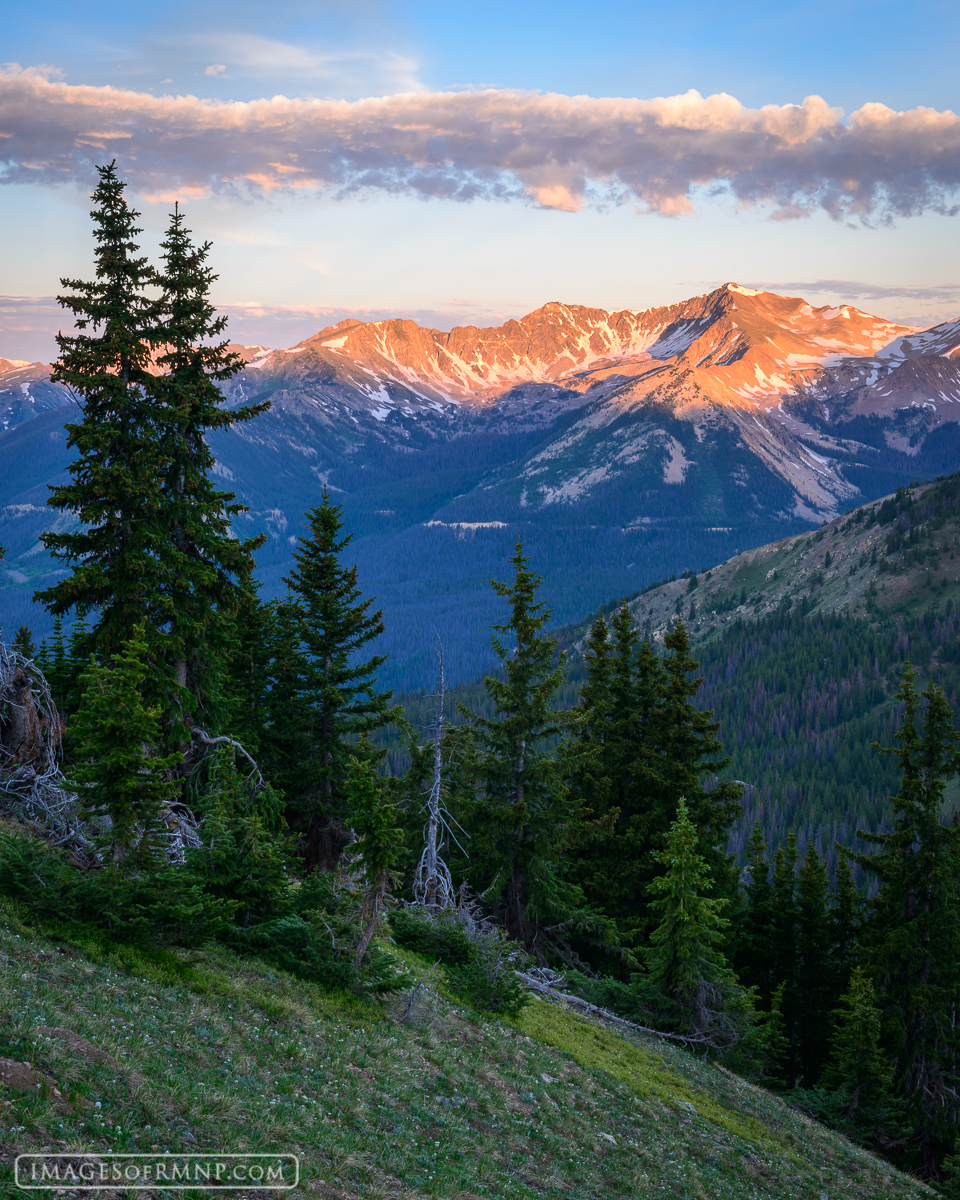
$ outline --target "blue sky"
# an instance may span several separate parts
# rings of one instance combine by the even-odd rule
[[[348,313],[408,315],[442,325],[495,322],[555,299],[618,309],[670,302],[730,279],[804,294],[819,304],[845,299],[884,315],[928,323],[960,313],[960,254],[954,206],[960,177],[960,123],[941,114],[956,110],[960,6],[944,3],[713,4],[440,2],[75,4],[42,2],[5,11],[4,58],[12,64],[0,93],[0,213],[17,235],[5,250],[0,315],[0,356],[49,358],[58,311],[40,298],[56,294],[58,276],[90,271],[89,192],[92,163],[115,153],[143,212],[146,247],[155,248],[173,196],[182,197],[195,232],[214,241],[218,301],[230,310],[234,333],[243,340],[285,345]],[[289,107],[272,99],[357,101],[420,95],[422,105]],[[646,104],[690,92],[735,97],[730,103]],[[803,111],[803,131],[783,131],[801,110],[764,107],[797,105],[813,94],[827,103]],[[163,98],[179,96],[223,103],[187,109]],[[254,114],[236,102],[269,101]]]

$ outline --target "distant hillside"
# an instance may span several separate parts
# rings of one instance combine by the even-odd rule
[[[739,849],[755,818],[762,821],[772,841],[779,841],[791,825],[830,855],[833,839],[851,844],[858,824],[872,830],[880,825],[897,778],[894,762],[871,749],[874,741],[891,746],[899,712],[892,698],[908,657],[922,677],[940,683],[954,709],[960,708],[960,474],[936,482],[909,486],[876,503],[864,505],[816,530],[736,556],[713,570],[675,579],[627,599],[640,629],[656,641],[679,614],[688,625],[705,678],[700,701],[721,719],[721,734],[732,761],[729,774],[748,783],[745,818],[737,837]],[[582,641],[583,625],[565,639],[574,647]]]
[[[802,606],[806,615],[839,613],[877,623],[894,615],[916,615],[936,605],[954,607],[960,600],[960,474],[926,484],[914,484],[876,502],[859,507],[813,531],[785,539],[733,557],[710,571],[690,572],[630,597],[628,602],[638,624],[653,637],[661,639],[668,622],[681,614],[698,644],[716,637],[733,624],[758,622],[776,612]]]

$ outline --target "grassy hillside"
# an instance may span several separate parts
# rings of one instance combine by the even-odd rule
[[[302,1159],[300,1197],[350,1198],[603,1197],[673,1196],[698,1200],[734,1198],[920,1198],[930,1190],[792,1110],[778,1098],[658,1040],[623,1036],[537,1000],[512,1024],[483,1019],[440,998],[410,1007],[402,993],[384,1007],[334,995],[221,949],[150,959],[132,950],[105,951],[43,936],[8,900],[0,903],[0,1057],[0,1080],[9,1083],[12,1059],[36,1072],[26,1091],[0,1084],[0,1190],[10,1195],[14,1155],[41,1149],[190,1152],[220,1149],[296,1152]],[[412,983],[428,968],[424,961],[403,955]]]

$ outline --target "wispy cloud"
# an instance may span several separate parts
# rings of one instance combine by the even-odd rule
[[[942,302],[954,302],[960,299],[960,284],[950,284],[915,286],[881,285],[862,281],[821,279],[806,281],[768,282],[750,281],[750,286],[768,290],[796,294],[823,293],[851,298],[864,298],[883,301],[896,300]]]
[[[214,35],[202,34],[187,40],[194,50],[206,52],[220,60],[205,69],[205,74],[219,75],[236,73],[246,78],[282,78],[289,82],[306,83],[326,90],[352,81],[358,74],[373,75],[393,92],[423,91],[417,77],[418,65],[413,59],[393,51],[349,49],[319,53],[307,47],[248,33],[228,32]]]
[[[401,94],[350,102],[276,97],[250,102],[218,102],[190,96],[154,96],[107,87],[74,86],[13,67],[0,76],[0,178],[8,182],[91,180],[93,164],[117,154],[124,174],[144,196],[162,199],[189,193],[379,189],[440,198],[525,197],[546,207],[574,211],[598,192],[670,217],[690,213],[698,188],[728,192],[744,206],[767,205],[778,218],[800,217],[820,208],[836,218],[884,219],[930,211],[954,214],[960,185],[960,116],[923,107],[900,113],[878,103],[865,104],[847,119],[817,96],[798,104],[747,108],[726,93],[705,97],[696,92],[649,100],[578,97],[502,90]]]

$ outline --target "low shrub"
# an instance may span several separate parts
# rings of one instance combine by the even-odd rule
[[[395,909],[388,918],[396,944],[439,962],[443,966],[448,984],[454,992],[475,1009],[497,1015],[517,1016],[530,999],[515,973],[531,964],[529,958],[498,926],[477,916],[473,905],[462,898],[459,905],[435,913],[425,908],[410,906]]]
[[[289,911],[278,917],[250,928],[233,928],[227,940],[239,949],[252,953],[297,976],[330,988],[358,991],[367,995],[382,995],[400,989],[406,982],[389,955],[372,947],[365,955],[359,972],[354,967],[355,949],[359,935],[357,899],[337,874],[316,872],[290,891]]]

